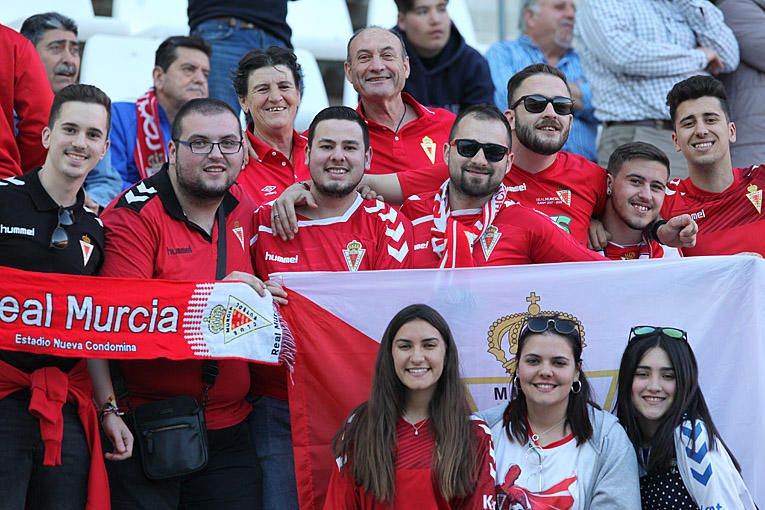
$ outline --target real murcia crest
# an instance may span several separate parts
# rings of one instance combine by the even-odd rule
[[[497,244],[502,234],[497,228],[496,226],[492,225],[487,228],[487,229],[480,241],[480,244],[484,254],[486,261],[488,261],[491,254],[493,250]]]
[[[207,323],[209,331],[214,334],[223,334],[223,343],[227,344],[239,337],[246,334],[268,326],[273,325],[271,321],[261,315],[248,305],[234,296],[228,296],[228,301],[227,306],[219,305],[214,306],[210,311],[209,315],[203,318],[203,322]]]
[[[568,189],[561,189],[556,191],[558,197],[568,206],[572,205],[571,204],[571,198],[572,192]]]
[[[88,235],[84,234],[79,242],[80,244],[84,262],[84,266],[87,266],[93,252],[94,247]]]
[[[435,164],[436,153],[437,149],[437,145],[430,137],[426,136],[422,138],[420,145],[432,164]]]
[[[516,361],[515,356],[522,327],[526,318],[540,314],[549,315],[555,314],[562,318],[574,321],[582,341],[582,347],[586,347],[584,326],[573,314],[559,311],[543,311],[538,303],[541,299],[533,290],[525,300],[530,303],[526,313],[518,313],[501,317],[493,322],[487,333],[487,339],[489,346],[488,352],[494,356],[509,374],[514,374],[516,369]]]
[[[749,200],[754,206],[759,214],[761,214],[763,198],[763,190],[758,189],[757,185],[753,184],[747,187],[748,192],[746,195]]]
[[[347,248],[343,250],[343,254],[348,267],[349,271],[357,271],[359,268],[366,251],[362,246],[362,244],[358,241],[354,240],[348,243]]]
[[[232,230],[233,233],[239,241],[241,246],[244,251],[245,248],[244,237],[244,233],[243,228],[239,225],[239,221],[237,220],[234,225],[233,229]]]

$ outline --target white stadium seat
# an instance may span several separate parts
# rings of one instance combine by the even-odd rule
[[[296,48],[294,51],[303,72],[304,78],[303,77],[304,88],[300,106],[295,121],[295,131],[302,132],[307,130],[314,116],[323,109],[329,106],[329,102],[324,83],[318,64],[312,53],[305,49]]]
[[[133,101],[145,93],[152,84],[152,71],[154,67],[155,52],[161,41],[160,39],[135,37],[102,35],[95,35],[86,43],[82,58],[80,82],[95,85],[102,89],[114,101]]]
[[[129,26],[122,21],[109,17],[95,16],[91,0],[5,0],[0,8],[0,22],[17,30],[21,27],[24,20],[32,15],[53,11],[61,13],[74,19],[78,26],[78,38],[85,41],[95,34],[129,35]]]
[[[153,37],[163,39],[176,35],[188,35],[189,31],[187,9],[189,0],[113,0],[112,14],[115,18],[127,23],[130,28],[130,33],[146,37]]]
[[[300,0],[288,2],[288,10],[287,21],[292,31],[292,43],[294,47],[306,49],[313,54],[316,59],[340,61],[345,59],[347,43],[353,33],[350,17],[345,0]]]

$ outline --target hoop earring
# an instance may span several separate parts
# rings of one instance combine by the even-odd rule
[[[521,390],[520,382],[519,377],[517,374],[513,379],[512,385],[520,392]]]
[[[578,394],[580,393],[582,389],[582,385],[581,381],[577,380],[572,383],[571,388],[571,392],[574,394]],[[577,388],[574,387],[575,384],[578,384]]]

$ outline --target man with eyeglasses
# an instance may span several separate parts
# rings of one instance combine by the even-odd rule
[[[198,280],[232,279],[246,282],[262,295],[268,287],[254,276],[249,253],[254,205],[238,186],[233,185],[245,162],[241,131],[237,115],[224,101],[204,98],[190,100],[176,114],[168,147],[168,161],[158,173],[141,181],[123,193],[102,215],[106,231],[106,259],[100,275],[116,277]],[[203,403],[207,397],[205,417],[209,441],[209,461],[206,468],[189,478],[171,478],[157,482],[146,478],[137,455],[131,456],[132,434],[121,417],[114,413],[104,414],[103,428],[114,447],[107,457],[117,462],[108,462],[113,509],[172,509],[185,505],[201,508],[224,508],[236,501],[243,508],[259,508],[260,475],[254,448],[249,439],[247,419],[253,408],[246,398],[250,388],[249,365],[244,361],[222,360],[217,362],[218,374],[207,394],[203,388],[210,382],[203,382],[204,361],[154,360],[118,362],[127,392],[126,401],[116,402],[108,364],[102,360],[92,360],[95,402],[102,409],[140,405],[188,394]],[[277,300],[284,296],[283,290],[267,284]]]
[[[31,271],[93,276],[104,260],[104,235],[102,226],[94,214],[84,207],[83,182],[98,160],[103,157],[109,145],[110,100],[101,90],[89,85],[70,85],[58,92],[52,104],[48,125],[42,129],[42,143],[48,152],[43,166],[24,175],[0,181],[0,265]],[[0,350],[0,417],[0,500],[5,508],[85,508],[87,499],[90,459],[94,439],[83,426],[79,414],[87,416],[87,405],[92,408],[86,362],[80,359]],[[63,407],[53,397],[63,386],[68,389]],[[24,378],[28,378],[35,391],[28,387],[13,388]],[[44,432],[49,438],[59,436],[58,440],[41,439]],[[83,400],[76,398],[78,393],[85,396]],[[97,449],[92,455],[102,455]],[[56,460],[56,450],[62,455]]]
[[[605,260],[576,241],[553,223],[547,216],[511,200],[507,189],[502,182],[512,163],[510,125],[505,117],[494,106],[480,105],[466,109],[458,115],[450,134],[450,142],[443,147],[444,157],[449,169],[449,178],[435,194],[429,193],[411,197],[402,208],[402,212],[410,218],[414,226],[414,265],[418,268],[438,267],[442,268],[511,265],[535,263]]]

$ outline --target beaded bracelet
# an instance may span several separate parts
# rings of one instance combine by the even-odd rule
[[[124,410],[118,407],[113,401],[109,400],[110,401],[105,402],[98,413],[99,421],[102,422],[105,416],[109,414],[114,414],[118,416],[121,416],[125,414]]]

